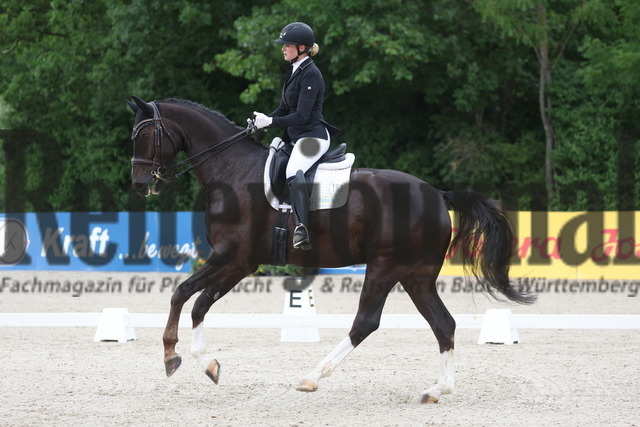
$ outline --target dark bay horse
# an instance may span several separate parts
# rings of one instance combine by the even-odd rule
[[[313,239],[313,248],[307,252],[292,248],[290,241],[287,247],[287,262],[298,266],[331,267],[366,263],[367,267],[356,315],[350,333],[296,386],[299,391],[316,391],[321,379],[330,375],[341,361],[370,334],[378,328],[387,295],[399,281],[421,314],[429,324],[438,342],[441,355],[441,373],[437,384],[422,392],[422,402],[437,402],[443,394],[451,393],[454,386],[453,357],[455,322],[437,293],[436,280],[448,251],[453,248],[460,252],[464,262],[489,294],[520,303],[532,303],[535,297],[514,289],[508,275],[514,244],[512,228],[503,210],[494,202],[473,191],[442,191],[408,174],[396,170],[352,169],[347,203],[340,208],[311,212],[309,228]],[[147,103],[134,97],[135,103],[127,101],[136,114],[133,132],[132,186],[141,195],[155,194],[162,190],[172,161],[179,151],[185,151],[204,190],[206,200],[205,215],[207,238],[213,250],[204,266],[177,287],[171,299],[171,307],[163,337],[166,374],[171,376],[182,362],[176,351],[179,317],[185,301],[201,290],[192,310],[193,333],[191,352],[209,377],[217,384],[221,365],[206,351],[202,322],[211,306],[260,265],[270,262],[272,233],[278,212],[269,205],[263,193],[263,168],[269,152],[221,114],[189,101],[171,99]],[[459,217],[459,228],[452,242],[452,226],[446,205],[451,206]],[[294,225],[292,216],[288,225],[291,231]]]

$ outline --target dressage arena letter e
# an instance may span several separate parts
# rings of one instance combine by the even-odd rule
[[[301,301],[301,296],[299,295],[303,292],[301,291],[295,291],[293,290],[289,292],[289,307],[292,308],[300,308],[303,306],[297,301]]]

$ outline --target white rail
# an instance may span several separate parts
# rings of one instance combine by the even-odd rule
[[[283,314],[209,314],[205,319],[205,328],[325,328],[349,329],[355,315],[345,314],[288,315]],[[522,329],[640,329],[640,315],[582,314],[511,314],[510,319],[510,327]],[[101,313],[0,313],[0,327],[97,327]],[[426,321],[419,314],[382,314],[380,329],[420,329],[429,327]],[[168,314],[154,314],[130,313],[128,319],[132,328],[143,327],[160,328],[165,326]],[[482,329],[484,314],[459,314],[454,316],[458,329]],[[180,320],[180,327],[191,328],[190,314],[183,314]]]

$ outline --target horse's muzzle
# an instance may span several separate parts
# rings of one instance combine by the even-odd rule
[[[135,192],[141,196],[146,197],[148,197],[151,193],[149,182],[144,183],[142,182],[135,182],[133,183],[132,184],[132,188]]]
[[[143,182],[137,181],[132,182],[132,188],[135,192],[141,196],[146,197],[153,195],[158,195],[165,188],[166,184],[164,181],[153,179],[148,180],[150,181]]]

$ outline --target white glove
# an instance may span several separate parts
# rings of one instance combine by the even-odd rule
[[[257,129],[261,129],[270,126],[273,120],[273,118],[266,115],[262,113],[253,111],[254,117],[255,115],[254,123]]]

